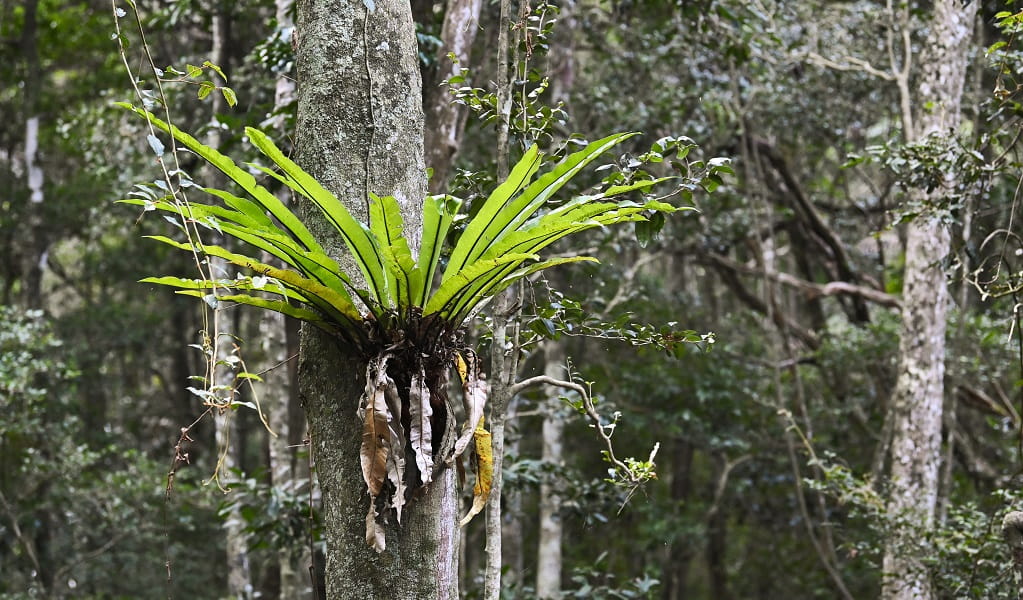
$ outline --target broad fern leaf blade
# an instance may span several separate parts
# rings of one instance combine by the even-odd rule
[[[438,195],[425,198],[423,206],[423,230],[417,267],[422,274],[423,286],[419,295],[415,300],[416,305],[424,307],[431,292],[436,270],[440,261],[441,252],[451,224],[461,205],[461,200],[449,195]]]
[[[317,281],[305,277],[294,271],[274,267],[260,262],[256,259],[232,252],[222,247],[213,245],[204,245],[201,251],[208,255],[218,257],[238,266],[245,268],[267,277],[277,280],[302,296],[307,303],[314,305],[341,323],[361,323],[361,317],[350,297],[342,290],[333,289]],[[190,244],[178,242],[162,236],[150,236],[151,238],[181,249],[189,250],[193,248]]]
[[[514,178],[515,171],[507,183],[515,184],[521,193],[510,201],[492,194],[481,210],[466,229],[456,248],[464,245],[464,256],[452,254],[452,260],[445,273],[445,279],[480,256],[495,254],[489,251],[493,245],[499,243],[502,237],[517,229],[569,181],[602,153],[636,134],[624,133],[609,136],[591,143],[583,149],[569,155],[551,170],[540,177],[523,189]],[[528,152],[516,168],[528,160],[539,162],[539,156],[534,157]],[[529,174],[535,173],[535,167]]]
[[[128,109],[145,118],[156,127],[173,136],[176,140],[224,173],[244,190],[261,206],[275,217],[292,237],[309,250],[322,250],[308,230],[296,216],[277,198],[262,186],[258,185],[254,177],[218,151],[203,144],[191,136],[172,125],[167,124],[151,113],[126,103],[117,103],[117,105]]]
[[[314,203],[343,238],[365,278],[376,303],[385,307],[390,306],[388,299],[387,276],[379,250],[369,229],[355,219],[344,205],[333,194],[281,152],[265,134],[251,127],[246,128],[246,132],[253,144],[285,173],[286,177],[279,179],[291,188]]]
[[[541,166],[542,156],[537,146],[532,145],[511,171],[507,179],[498,186],[484,202],[482,207],[468,224],[453,249],[443,279],[447,279],[463,269],[479,256],[484,253],[496,234],[507,224],[508,217],[505,211],[506,204],[526,186]]]
[[[527,260],[536,260],[538,256],[531,254],[507,254],[497,258],[477,261],[443,282],[427,303],[423,313],[427,315],[437,313],[443,318],[448,318],[460,312],[460,308],[466,304],[474,305],[485,299],[472,294],[472,290],[482,281],[486,280],[491,274],[498,272],[509,266],[513,268]]]
[[[391,293],[392,306],[409,307],[417,303],[422,293],[423,277],[416,265],[403,230],[404,223],[397,200],[391,196],[379,197],[370,193],[370,230],[376,238],[386,268],[388,285]]]

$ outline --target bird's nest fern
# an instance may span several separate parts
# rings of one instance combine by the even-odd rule
[[[442,263],[442,249],[462,202],[451,195],[427,196],[422,203],[422,234],[417,255],[406,238],[399,206],[394,197],[370,195],[368,224],[357,221],[337,197],[280,151],[262,131],[247,127],[246,137],[275,167],[250,165],[316,206],[346,245],[365,285],[358,285],[324,249],[298,217],[245,168],[145,110],[123,104],[225,174],[243,193],[204,188],[216,203],[181,202],[174,196],[126,199],[121,202],[175,215],[185,222],[202,225],[271,255],[284,267],[190,237],[184,242],[160,235],[151,238],[183,250],[221,259],[247,272],[235,278],[148,277],[142,281],[175,287],[178,293],[268,309],[305,321],[332,335],[347,352],[361,355],[367,362],[366,384],[358,414],[363,424],[362,471],[371,499],[367,523],[367,542],[382,551],[384,539],[379,516],[381,509],[393,510],[399,520],[407,499],[471,446],[477,457],[476,514],[489,493],[489,437],[482,424],[487,389],[475,359],[464,360],[456,351],[456,338],[465,323],[488,301],[510,285],[538,271],[566,263],[596,260],[586,256],[541,259],[539,252],[566,236],[611,224],[642,221],[655,212],[666,213],[682,210],[660,201],[635,202],[621,199],[631,192],[647,190],[665,179],[650,179],[610,187],[594,195],[579,196],[553,207],[547,202],[594,159],[634,134],[616,134],[591,143],[539,175],[544,156],[536,146],[531,147],[469,221]],[[448,374],[455,363],[462,379],[465,422],[457,429],[446,393]]]

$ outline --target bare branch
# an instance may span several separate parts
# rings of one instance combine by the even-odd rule
[[[122,532],[114,536],[98,547],[90,551],[80,555],[72,562],[61,567],[56,573],[54,577],[54,581],[62,581],[73,568],[96,558],[107,552],[127,536],[129,532],[134,535],[140,532],[136,528],[129,530],[122,530]]]
[[[752,458],[751,454],[745,454],[731,461],[726,460],[717,480],[711,505],[706,512],[704,518],[705,522],[710,522],[720,509],[720,505],[730,474],[736,467]]]
[[[773,272],[767,272],[766,276],[775,282],[798,289],[806,293],[808,300],[823,296],[853,295],[880,305],[896,308],[901,308],[900,301],[897,297],[879,290],[843,281],[837,281],[821,284],[803,280],[787,273]],[[752,267],[738,262],[719,254],[706,254],[710,261],[716,265],[741,273],[761,277],[765,275],[761,269]]]
[[[882,79],[888,81],[894,81],[896,78],[892,73],[884,71],[875,67],[865,60],[851,56],[845,56],[840,59],[840,62],[826,58],[814,52],[810,52],[805,55],[805,59],[811,64],[836,71],[853,72],[862,72]]]
[[[16,514],[3,493],[0,490],[0,502],[10,521],[15,538],[21,543],[33,566],[37,577],[42,573],[42,569],[36,553],[34,543],[25,536],[20,528]],[[45,590],[45,582],[41,582]]]
[[[548,385],[574,391],[580,395],[585,413],[605,445],[608,459],[620,473],[627,474],[631,472],[629,466],[615,456],[611,437],[605,430],[605,426],[596,410],[586,387],[575,382],[557,379],[546,375],[539,375],[524,380],[510,386],[509,390],[512,395],[520,393],[524,390],[542,385]]]

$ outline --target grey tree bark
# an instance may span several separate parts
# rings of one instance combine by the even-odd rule
[[[902,307],[899,373],[892,401],[893,435],[891,446],[891,484],[887,512],[895,522],[886,544],[883,565],[882,597],[888,600],[926,599],[935,597],[924,560],[927,550],[922,544],[922,534],[933,526],[938,493],[944,389],[946,316],[949,294],[941,262],[950,250],[950,234],[937,218],[924,214],[908,225]],[[937,0],[933,5],[913,104],[918,108],[917,114],[903,114],[907,142],[920,141],[932,134],[949,135],[961,122],[960,104],[968,61],[968,48],[978,3],[958,0]],[[931,192],[921,189],[912,190],[910,200],[927,205],[940,204],[957,182],[953,173],[947,173],[943,184]]]
[[[268,436],[268,455],[272,486],[290,494],[307,493],[303,485],[308,477],[308,471],[298,463],[296,450],[301,444],[304,428],[292,419],[292,405],[297,403],[297,394],[293,393],[294,383],[288,363],[289,355],[288,325],[284,316],[273,311],[265,311],[260,315],[259,336],[264,361],[271,367],[279,365],[274,371],[264,377],[260,399],[268,420],[276,436]],[[280,598],[299,600],[312,597],[314,582],[310,577],[311,557],[307,546],[303,543],[303,550],[296,554],[287,548],[280,549],[277,558]]]
[[[560,501],[556,485],[545,479],[540,486],[539,515],[539,530],[537,554],[536,595],[541,599],[560,598],[562,569],[562,523],[560,515]],[[557,468],[564,465],[563,444],[565,419],[561,398],[561,389],[546,385],[547,397],[544,410],[545,415],[542,427],[542,461]],[[565,351],[563,342],[549,341],[544,346],[545,374],[555,379],[567,379],[564,372]]]
[[[226,544],[228,592],[230,597],[236,599],[246,599],[252,597],[253,590],[247,541],[244,529],[245,523],[239,507],[236,505],[231,508],[223,525],[225,534]],[[218,475],[220,484],[230,493],[230,486],[238,480],[233,471],[240,467],[237,458],[240,444],[238,432],[238,418],[233,409],[227,409],[215,414],[215,439],[219,454],[218,463]],[[216,347],[216,354],[218,366],[215,370],[215,384],[217,388],[234,386],[235,380],[235,373],[227,360],[233,356],[230,330],[234,328],[221,326],[218,332],[220,340]],[[227,321],[221,311],[221,318],[214,320]]]
[[[520,585],[523,580],[524,563],[523,500],[524,492],[518,487],[502,487],[501,537],[502,555],[502,586],[514,587]],[[505,410],[504,455],[519,457],[522,435],[516,422],[520,399],[511,397]]]
[[[519,306],[512,300],[519,286],[513,286],[496,297],[490,306],[494,324],[491,345],[490,416],[493,450],[493,482],[486,508],[486,564],[484,578],[484,600],[498,600],[502,586],[502,498],[505,425],[506,409],[512,399],[511,386],[517,371],[518,352],[517,331],[511,320],[519,313]],[[497,53],[497,94],[499,114],[497,138],[497,180],[504,181],[509,173],[509,121],[512,103],[508,55],[511,0],[500,0]],[[512,335],[508,332],[511,324]]]
[[[401,205],[409,244],[417,247],[421,229],[420,204],[427,191],[423,147],[423,114],[415,32],[409,3],[396,0],[297,0],[296,63],[298,86],[296,141],[298,163],[344,201],[355,217],[365,221],[367,192],[393,195]],[[326,574],[327,597],[333,600],[376,598],[400,599],[457,598],[458,508],[453,470],[444,469],[425,492],[405,509],[400,527],[391,522],[386,526],[387,550],[378,555],[365,541],[365,516],[368,499],[362,479],[359,456],[362,425],[355,418],[365,370],[363,362],[314,328],[305,327],[302,333],[299,372],[300,397],[307,412],[312,446],[323,499],[323,520],[327,545]],[[339,240],[317,214],[307,211],[306,223],[328,251],[357,282],[356,270]]]
[[[1001,532],[1004,540],[1008,547],[1012,562],[1013,576],[1018,598],[1023,600],[1023,512],[1013,511],[1006,514],[1002,521]]]

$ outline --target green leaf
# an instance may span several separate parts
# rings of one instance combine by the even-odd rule
[[[467,226],[458,240],[452,252],[442,280],[446,280],[458,272],[486,250],[488,239],[487,232],[492,228],[499,228],[501,224],[498,220],[500,212],[510,198],[521,191],[540,167],[542,160],[538,147],[534,145],[528,149],[524,155],[511,171],[508,178],[496,188],[486,200],[480,210]],[[494,234],[490,234],[489,240],[493,239]]]
[[[119,203],[142,206],[147,210],[158,210],[177,214],[188,220],[200,221],[206,218],[213,217],[220,220],[234,222],[246,227],[261,229],[261,225],[243,213],[219,206],[194,203],[185,204],[178,204],[164,199],[156,200],[130,198],[116,201]]]
[[[443,245],[454,217],[462,203],[460,199],[448,195],[426,196],[423,203],[423,230],[421,239],[420,252],[417,264],[418,268],[423,275],[423,288],[415,303],[420,306],[425,306],[432,290],[433,281],[440,258]]]
[[[507,276],[496,286],[491,291],[491,295],[496,295],[512,284],[536,272],[558,266],[566,264],[581,262],[589,262],[599,264],[599,260],[593,257],[587,256],[579,256],[575,257],[564,257],[542,261],[533,264],[515,271]]]
[[[655,213],[653,217],[647,220],[635,222],[635,231],[638,242],[642,248],[646,248],[651,242],[656,240],[665,222],[663,213]]]
[[[199,84],[197,95],[198,99],[202,100],[209,96],[210,94],[217,87],[210,81],[204,81]]]
[[[308,250],[323,250],[299,219],[277,198],[267,190],[258,184],[253,176],[239,167],[229,158],[223,155],[218,151],[198,142],[195,138],[164,122],[151,113],[126,103],[116,103],[116,105],[130,110],[147,119],[156,127],[171,134],[179,142],[218,169],[237,184],[277,220],[288,234]]]
[[[400,212],[400,207],[393,196],[379,197],[370,193],[369,214],[371,231],[375,237],[385,263],[392,305],[405,308],[415,305],[421,297],[424,283],[422,273],[417,267],[403,232],[403,219]]]
[[[470,310],[484,300],[484,296],[471,296],[464,298],[471,288],[488,275],[509,265],[518,265],[527,260],[535,260],[539,258],[535,255],[529,254],[508,254],[494,259],[479,260],[445,280],[438,289],[431,297],[424,308],[424,315],[438,313],[442,318],[453,317],[459,312],[460,307],[469,306]],[[459,325],[460,321],[454,321],[454,325]]]
[[[487,200],[483,208],[470,223],[456,245],[444,277],[446,279],[470,262],[483,255],[506,234],[515,230],[580,171],[605,151],[636,134],[627,133],[613,135],[591,143],[584,148],[568,156],[557,165],[523,190],[524,181],[538,170],[540,156],[535,147],[531,148],[517,165],[509,177]],[[506,200],[520,190],[523,192],[511,201]]]
[[[221,87],[220,89],[223,96],[228,106],[233,107],[237,105],[237,98],[236,94],[232,88],[226,87]]]
[[[283,170],[286,176],[278,178],[289,187],[314,203],[343,238],[356,263],[366,280],[375,303],[386,308],[390,307],[386,273],[383,265],[383,261],[372,234],[367,226],[355,220],[347,209],[336,197],[279,150],[265,134],[249,126],[245,131],[252,142],[272,161]]]
[[[291,296],[314,306],[329,315],[337,322],[355,324],[360,323],[362,318],[352,301],[343,289],[332,288],[312,279],[307,278],[291,270],[281,269],[262,263],[254,258],[234,253],[216,245],[204,245],[199,249],[185,243],[181,243],[162,236],[148,236],[152,239],[183,249],[200,251],[208,255],[221,258],[231,263],[251,270],[264,276],[276,279],[300,296]],[[163,278],[153,278],[144,281],[163,283]],[[201,289],[212,289],[215,285],[211,281],[208,286]]]
[[[234,302],[280,313],[309,323],[329,333],[336,335],[346,333],[337,329],[337,327],[323,320],[321,315],[313,311],[294,306],[282,301],[273,300],[243,294],[223,295],[216,297],[221,302]],[[199,297],[203,292],[187,290],[179,290],[177,294]]]
[[[463,302],[452,318],[453,322],[460,323],[471,316],[476,311],[480,309],[484,304],[516,282],[536,272],[559,265],[580,262],[589,262],[598,263],[598,259],[587,256],[578,256],[576,257],[565,257],[543,261],[518,269],[514,269],[508,274],[499,279],[493,280],[482,289],[470,296],[474,302]],[[500,271],[507,271],[503,267]]]
[[[203,62],[203,67],[209,68],[216,72],[225,82],[227,82],[227,78],[222,69],[217,65],[208,60]]]

